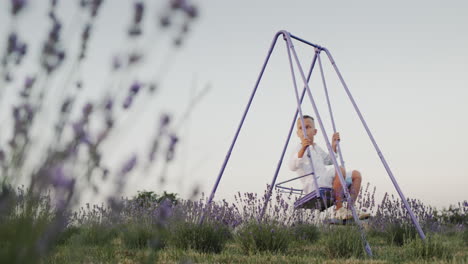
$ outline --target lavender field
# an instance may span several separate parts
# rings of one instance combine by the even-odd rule
[[[285,193],[274,193],[264,217],[259,218],[266,194],[238,192],[231,201],[217,200],[210,204],[197,186],[192,186],[190,198],[181,198],[181,194],[164,191],[168,177],[167,171],[180,151],[180,141],[184,136],[178,127],[189,115],[179,115],[153,107],[160,91],[173,88],[163,86],[165,75],[203,14],[196,1],[184,0],[151,1],[129,0],[125,28],[102,28],[100,13],[111,7],[111,1],[87,0],[68,1],[52,0],[48,1],[8,0],[0,3],[6,22],[0,28],[0,263],[313,263],[468,263],[468,200],[443,209],[437,209],[416,199],[407,199],[428,238],[424,242],[420,239],[402,202],[390,193],[381,200],[375,201],[375,193],[379,191],[368,183],[362,190],[355,207],[370,212],[373,217],[363,223],[367,239],[372,248],[374,257],[366,256],[359,231],[354,223],[342,226],[326,224],[334,209],[321,213],[308,210],[294,210],[293,203],[298,197]],[[149,187],[126,197],[121,194],[130,186],[131,173],[155,175],[157,188]],[[127,137],[141,138],[145,145],[138,149],[123,143]],[[134,135],[131,129],[138,123],[146,123],[149,127],[144,135]],[[114,55],[110,58],[91,52],[95,46],[104,46]],[[113,43],[104,32],[119,31],[125,41]],[[39,20],[48,25],[44,34],[34,28]],[[187,107],[188,113],[197,105],[197,97]],[[154,44],[163,38],[170,43],[160,47]],[[96,81],[102,71],[107,75],[104,82]],[[164,61],[159,69],[151,63],[155,60]],[[108,66],[95,73],[98,63]],[[150,173],[157,166],[163,173]],[[206,217],[200,224],[201,214]]]
[[[272,200],[265,217],[259,222],[259,212],[264,202],[264,198],[251,193],[239,193],[235,198],[236,202],[230,204],[224,201],[213,203],[209,206],[204,205],[205,198],[196,201],[182,200],[172,193],[156,194],[152,192],[139,192],[134,198],[118,200],[114,205],[87,205],[76,211],[61,210],[51,206],[51,197],[47,195],[34,197],[22,188],[16,190],[3,188],[3,200],[1,234],[3,239],[0,250],[2,263],[208,263],[389,263],[465,263],[468,259],[467,202],[438,211],[415,200],[410,201],[411,206],[418,218],[427,236],[425,243],[419,237],[400,201],[388,195],[380,202],[374,202],[372,194],[368,189],[357,203],[359,208],[367,207],[374,217],[365,222],[365,228],[374,256],[370,258],[366,256],[357,227],[351,223],[345,226],[327,225],[324,221],[329,215],[312,213],[308,211],[290,209],[291,197],[287,195],[278,195]],[[197,222],[203,209],[207,210],[205,221],[201,225]]]

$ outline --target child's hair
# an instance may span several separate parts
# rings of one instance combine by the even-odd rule
[[[303,116],[304,119],[308,118],[312,120],[313,121],[315,121],[313,117],[308,115],[303,115]],[[297,119],[300,120],[300,117]]]

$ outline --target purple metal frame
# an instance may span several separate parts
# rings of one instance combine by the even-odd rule
[[[293,64],[291,58],[291,50],[288,44],[290,41],[288,34],[283,34],[284,38],[286,42],[290,67],[294,88],[297,104],[297,112],[299,112],[303,135],[306,135],[306,127],[304,121],[302,110],[302,102],[299,97],[294,70]],[[307,148],[307,156],[309,160],[313,174],[313,178],[316,192],[320,195],[319,187],[315,173],[315,169],[312,160],[312,156],[309,148]],[[304,77],[304,89],[309,92],[308,82],[309,80]],[[325,197],[321,196],[324,206],[327,207],[327,203]],[[316,52],[314,58],[314,66],[316,58],[320,51],[316,49]],[[302,68],[299,66],[302,76],[303,74]],[[269,201],[269,197],[267,197],[266,202]],[[310,75],[313,69],[312,66],[311,68]],[[265,206],[262,211],[263,213],[265,210]],[[260,216],[263,217],[263,214]],[[289,136],[290,138],[291,132]]]
[[[325,54],[326,53],[338,76],[353,106],[373,145],[387,172],[405,207],[410,215],[411,219],[417,230],[422,240],[425,240],[426,237],[420,225],[415,216],[398,184],[388,164],[376,142],[369,128],[362,115],[362,114],[348,88],[330,52],[324,47]]]
[[[283,30],[276,33],[249,100],[226,156],[219,173],[210,195],[206,206],[210,205],[212,201],[231,154],[256,92],[273,50],[280,35],[283,35],[287,45],[288,54],[294,83],[295,79],[291,55],[291,50],[295,63],[300,71],[301,77],[304,83],[304,89],[299,100],[297,88],[295,84],[295,91],[298,104],[296,112],[282,153],[265,201],[264,207],[260,215],[263,216],[267,204],[271,196],[272,189],[275,184],[281,165],[298,113],[300,114],[301,122],[303,122],[303,117],[301,108],[304,92],[307,92],[309,98],[314,109],[315,114],[326,143],[328,151],[332,154],[333,152],[320,116],[308,84],[316,59],[318,58],[323,83],[326,93],[328,106],[332,120],[333,130],[336,131],[336,127],[334,122],[324,76],[320,58],[320,52],[325,51],[349,98],[381,160],[389,176],[405,206],[421,238],[425,240],[425,235],[400,188],[375,140],[345,82],[329,51],[325,48],[309,42],[293,35],[288,32]],[[316,52],[308,77],[306,78],[299,61],[291,39],[304,43],[315,48]],[[361,231],[361,237],[368,255],[372,255],[371,249],[367,242],[360,222],[355,209],[352,205],[350,196],[347,188],[343,188],[346,198],[351,206],[353,216]],[[343,187],[346,186],[345,182],[337,161],[334,155],[330,155],[334,165],[337,170],[340,181]],[[338,145],[339,154],[341,163],[344,167],[344,162]],[[205,210],[201,216],[199,222],[203,222],[205,215]]]
[[[291,40],[290,36],[286,32],[285,37],[287,43],[288,51],[288,55],[291,67],[292,69],[292,65],[291,50],[298,69],[305,85],[307,93],[313,108],[318,123],[325,141],[327,148],[336,171],[345,195],[348,205],[351,209],[353,217],[358,226],[360,230],[362,242],[366,251],[369,256],[372,256],[372,251],[367,241],[364,230],[362,224],[352,203],[352,199],[346,186],[347,186],[343,175],[339,165],[333,152],[331,144],[327,136],[328,135],[323,124],[322,119],[319,112],[309,87],[303,71]],[[305,135],[304,123],[301,110],[301,119],[303,126],[304,133]],[[321,196],[323,200],[326,208],[325,196]],[[320,192],[317,184],[316,192],[320,194]],[[295,86],[296,94],[297,92],[297,87]],[[316,178],[314,174],[314,179],[316,183]],[[293,79],[295,79],[294,72],[293,75]],[[301,105],[298,105],[299,110]]]

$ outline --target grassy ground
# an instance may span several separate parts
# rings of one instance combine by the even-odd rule
[[[305,242],[295,242],[291,243],[287,252],[283,253],[276,253],[268,252],[248,255],[244,253],[237,241],[231,240],[220,254],[214,254],[200,253],[193,250],[182,250],[170,247],[157,251],[146,249],[130,249],[125,247],[118,237],[105,245],[97,246],[86,246],[74,243],[72,238],[68,243],[58,247],[52,255],[43,263],[244,263],[368,263],[468,263],[468,246],[463,241],[459,234],[448,234],[444,235],[438,235],[439,239],[453,250],[451,258],[422,258],[414,254],[410,245],[397,246],[389,245],[383,238],[376,235],[369,236],[369,242],[375,255],[371,259],[366,257],[345,259],[331,258],[328,254],[323,242],[323,237],[315,243]]]

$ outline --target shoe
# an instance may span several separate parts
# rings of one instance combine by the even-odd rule
[[[357,210],[356,208],[356,211],[358,215],[360,220],[362,220],[370,218],[371,214],[365,211],[367,210],[364,207],[363,209],[365,210],[360,211],[362,210]]]
[[[346,207],[341,207],[341,208],[335,211],[335,215],[337,219],[342,220],[348,220],[353,218],[353,216],[351,210],[344,208]]]

